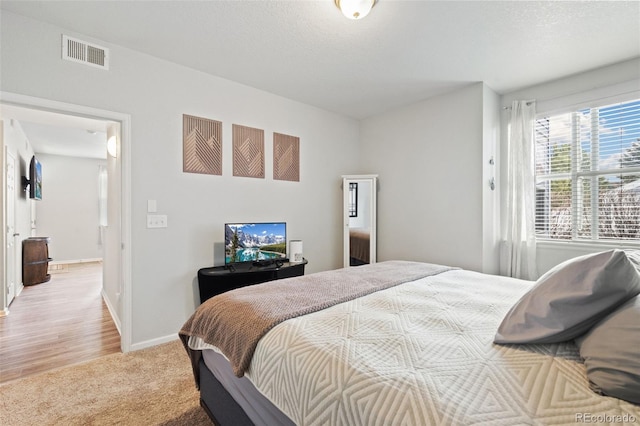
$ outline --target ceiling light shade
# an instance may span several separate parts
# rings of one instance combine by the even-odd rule
[[[368,15],[370,11],[377,1],[378,0],[334,0],[336,5],[341,11],[345,17],[349,18],[354,20],[361,19]]]

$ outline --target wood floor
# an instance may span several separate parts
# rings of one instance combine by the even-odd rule
[[[52,271],[50,282],[25,287],[20,295],[9,306],[10,315],[0,318],[0,383],[68,365],[86,361],[108,354],[120,352],[120,337],[101,295],[102,281],[102,264],[97,262],[71,265],[67,268],[59,271]]]

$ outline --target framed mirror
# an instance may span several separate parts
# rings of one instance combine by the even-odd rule
[[[343,214],[344,236],[344,267],[363,265],[376,262],[376,207],[377,175],[343,175]]]

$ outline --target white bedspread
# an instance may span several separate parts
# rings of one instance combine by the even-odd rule
[[[640,424],[640,407],[612,398],[597,395],[589,389],[584,367],[573,342],[551,345],[501,346],[492,343],[495,332],[505,313],[530,286],[530,282],[460,270],[456,270],[404,284],[317,312],[287,321],[275,327],[259,342],[247,376],[262,393],[299,425],[462,425],[479,424],[502,425],[548,425],[593,423],[597,416],[607,424]]]

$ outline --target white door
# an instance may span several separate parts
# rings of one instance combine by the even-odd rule
[[[15,210],[16,188],[15,156],[7,150],[6,153],[6,218],[7,227],[6,232],[6,265],[7,307],[15,297],[16,289],[16,246],[15,241],[19,235],[15,231]]]

